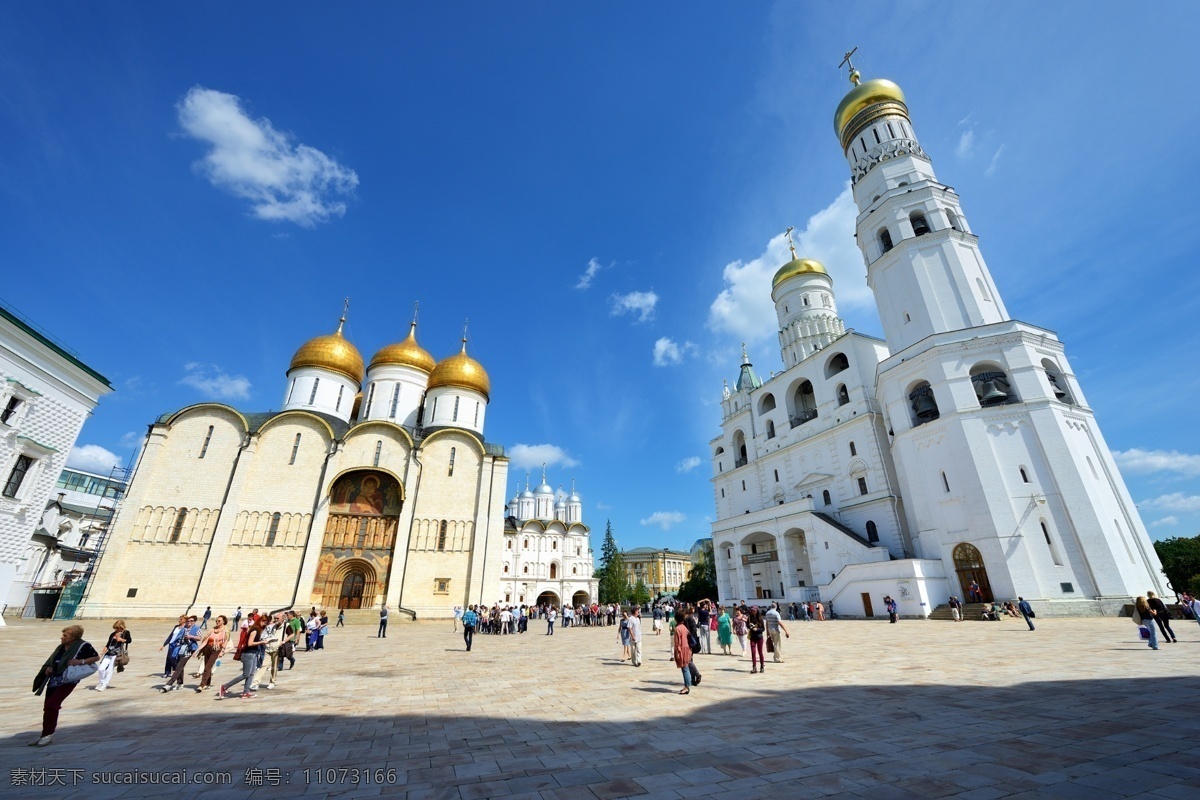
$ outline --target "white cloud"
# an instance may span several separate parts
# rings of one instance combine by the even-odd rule
[[[1173,526],[1177,525],[1179,521],[1177,517],[1172,515],[1150,522],[1148,526],[1153,527]]]
[[[529,469],[537,468],[544,464],[551,466],[560,464],[565,467],[572,467],[577,466],[581,463],[568,455],[566,451],[559,447],[551,444],[539,444],[533,445],[517,444],[508,449],[508,455],[512,464],[520,468]]]
[[[699,350],[695,343],[687,341],[680,344],[667,337],[661,337],[654,344],[653,362],[655,366],[667,366],[681,363],[684,357],[688,355],[693,355]]]
[[[973,155],[974,149],[975,135],[973,129],[969,128],[961,134],[961,136],[955,151],[956,155],[959,159],[968,159]]]
[[[654,317],[655,308],[659,298],[653,290],[646,292],[639,292],[635,291],[623,295],[615,293],[612,297],[612,306],[611,315],[615,316],[630,313],[636,314],[639,322],[645,322]]]
[[[1000,157],[1007,145],[1001,144],[994,154],[988,167],[985,171],[985,176],[990,177],[994,175],[997,170]]]
[[[612,510],[612,506],[606,503],[602,502],[597,502],[595,505],[598,510]]]
[[[1170,451],[1158,450],[1148,451],[1134,448],[1124,451],[1113,451],[1113,457],[1120,468],[1126,472],[1138,474],[1147,474],[1159,472],[1173,472],[1190,477],[1200,476],[1200,455],[1181,453],[1174,450]]]
[[[693,456],[683,459],[682,461],[678,462],[675,468],[677,472],[682,473],[690,472],[692,470],[698,467],[702,463],[702,459],[698,457]]]
[[[665,531],[674,525],[683,522],[686,518],[683,513],[675,511],[656,511],[648,517],[640,520],[640,524],[645,525],[658,525]]]
[[[774,339],[777,332],[777,320],[771,295],[771,281],[776,271],[790,259],[786,238],[782,233],[770,240],[762,254],[749,262],[735,261],[724,267],[723,276],[726,285],[710,306],[708,327],[715,332],[731,334],[741,341],[755,343]],[[811,216],[796,241],[798,256],[818,259],[826,268],[833,279],[837,304],[842,308],[867,308],[873,304],[873,297],[866,283],[862,255],[855,243],[855,223],[858,212],[848,182],[845,189],[830,205]]]
[[[1200,495],[1186,495],[1176,492],[1140,502],[1139,507],[1149,509],[1173,512],[1191,513],[1200,512]]]
[[[107,475],[112,468],[121,464],[121,458],[117,455],[98,445],[72,446],[66,462],[67,466],[88,472]]]
[[[249,399],[251,383],[245,376],[229,376],[218,366],[193,362],[185,365],[185,376],[177,383],[194,388],[207,397],[217,399]]]
[[[119,445],[124,448],[136,448],[141,445],[145,437],[142,433],[135,431],[131,431],[123,434],[119,441]]]
[[[587,289],[591,287],[595,277],[598,272],[606,267],[593,257],[589,261],[585,271],[580,277],[575,287],[577,289]],[[610,263],[609,267],[613,266]]]
[[[276,130],[266,118],[252,119],[245,112],[237,96],[196,86],[177,105],[179,124],[188,135],[210,145],[212,149],[195,165],[213,185],[251,202],[254,216],[264,220],[289,221],[307,227],[345,213],[346,204],[334,197],[351,195],[359,180],[357,174],[321,151],[303,144],[293,144],[289,135]]]

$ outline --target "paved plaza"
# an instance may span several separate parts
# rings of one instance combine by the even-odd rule
[[[298,666],[253,700],[215,700],[213,693],[156,693],[163,658],[157,649],[171,621],[132,620],[131,666],[102,694],[81,685],[66,701],[54,745],[28,748],[40,724],[41,700],[29,691],[33,675],[58,641],[59,622],[16,621],[0,631],[0,797],[9,798],[255,797],[560,798],[871,798],[1200,798],[1200,626],[1184,620],[1174,624],[1181,641],[1154,652],[1138,642],[1129,619],[1039,619],[1034,633],[1021,622],[845,621],[791,624],[783,662],[752,676],[747,659],[717,655],[697,657],[703,684],[682,697],[679,672],[668,659],[669,637],[648,635],[641,669],[620,663],[616,628],[559,630],[549,638],[539,622],[522,636],[478,636],[470,654],[448,622],[392,623],[387,640],[375,639],[373,626],[332,629],[325,652],[297,653]],[[221,786],[97,785],[107,774],[135,771],[229,782]],[[87,619],[85,639],[103,644],[110,624]],[[218,678],[230,680],[240,667],[226,658]]]

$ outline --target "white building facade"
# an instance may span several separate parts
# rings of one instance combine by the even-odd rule
[[[73,354],[9,310],[0,305],[0,482],[0,594],[7,612],[20,612],[28,594],[28,583],[19,580],[33,555],[30,543],[51,497],[68,455],[82,427],[101,397],[113,391],[109,381]]]
[[[721,598],[823,599],[846,616],[873,616],[890,594],[906,616],[926,616],[952,594],[967,600],[972,583],[989,599],[1023,596],[1051,614],[1111,613],[1146,590],[1169,594],[1157,555],[1055,333],[1010,318],[954,191],[939,182],[915,134],[901,88],[884,79],[862,83],[852,70],[853,88],[838,107],[834,124],[850,168],[858,213],[857,237],[884,329],[884,343],[844,329],[837,317],[831,282],[819,263],[795,257],[776,274],[773,285],[785,371],[763,384],[745,357],[736,392],[725,391],[722,435],[712,441],[717,518],[713,531]]]
[[[579,606],[589,604],[596,600],[599,580],[594,577],[594,556],[590,544],[590,528],[582,522],[582,499],[573,486],[569,495],[560,488],[556,491],[549,485],[543,468],[541,483],[531,491],[527,474],[524,489],[517,492],[507,505],[502,561],[501,596],[497,599],[500,604],[523,605]]]

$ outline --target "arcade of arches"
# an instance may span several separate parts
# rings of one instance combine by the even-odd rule
[[[336,481],[331,491],[329,513],[316,577],[313,588],[313,602],[328,608],[351,609],[376,607],[382,603],[387,588],[386,580],[393,556],[400,511],[403,503],[403,489],[394,477],[378,471],[361,470],[346,474]]]

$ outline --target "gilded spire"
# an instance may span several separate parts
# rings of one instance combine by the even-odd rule
[[[343,336],[343,331],[344,325],[347,319],[349,304],[349,298],[347,297],[344,301],[343,311],[339,321],[338,327],[335,333],[338,336]]]

